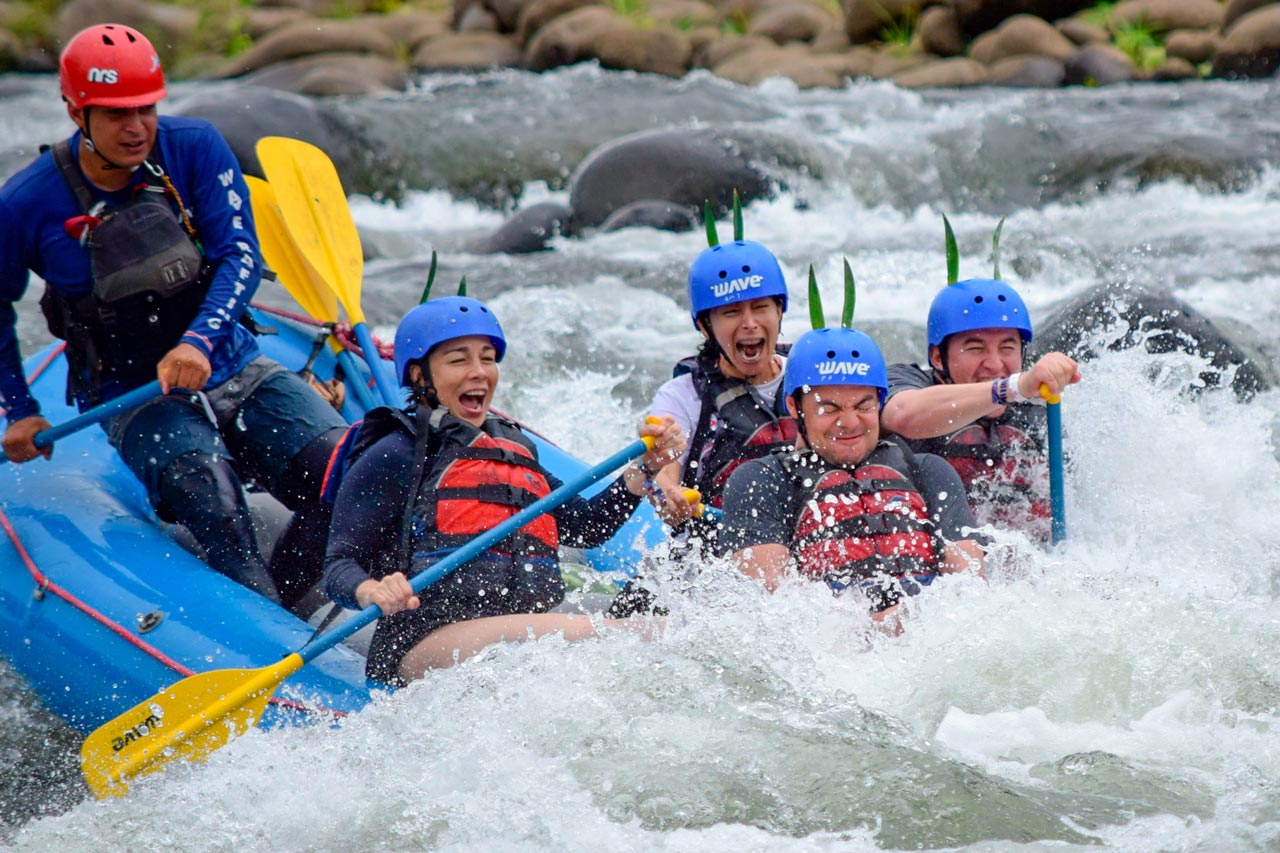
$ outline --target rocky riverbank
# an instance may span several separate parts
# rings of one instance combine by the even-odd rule
[[[889,79],[904,87],[1101,85],[1134,80],[1167,81],[1211,77],[1232,79],[1271,76],[1280,65],[1280,3],[1263,0],[823,0],[451,0],[180,0],[171,4],[136,0],[0,1],[0,70],[52,71],[61,44],[82,27],[107,20],[134,25],[153,38],[172,77],[236,78],[305,95],[368,94],[405,88],[418,74],[510,68],[540,71],[580,62],[597,62],[603,67],[680,77],[699,68],[746,85],[781,76],[803,87],[839,87],[858,78]]]

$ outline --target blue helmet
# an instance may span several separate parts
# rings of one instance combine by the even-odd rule
[[[419,305],[406,314],[398,326],[395,337],[394,360],[398,380],[403,386],[409,384],[406,372],[410,362],[424,357],[438,344],[461,337],[476,335],[488,336],[496,349],[496,361],[502,361],[506,347],[506,341],[496,316],[482,303],[472,298],[461,296],[453,296],[433,300]]]
[[[689,271],[688,286],[692,317],[696,328],[700,313],[722,306],[765,297],[780,297],[783,313],[787,307],[787,291],[785,279],[776,257],[765,246],[752,241],[740,240],[734,242],[710,247],[702,252],[694,261]]]
[[[807,388],[834,385],[864,385],[876,387],[879,391],[879,400],[882,405],[888,390],[886,363],[878,346],[868,335],[855,329],[836,327],[812,330],[801,336],[793,345],[787,357],[784,379],[784,394],[788,397]]]
[[[1032,341],[1032,326],[1028,310],[1019,294],[1006,282],[990,279],[969,279],[944,287],[934,298],[928,315],[927,340],[929,347],[940,346],[947,337],[955,333],[988,328],[1006,328],[1019,330],[1024,343]]]

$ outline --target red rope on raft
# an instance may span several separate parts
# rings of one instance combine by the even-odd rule
[[[195,675],[195,671],[172,659],[156,648],[146,643],[119,624],[79,599],[50,580],[36,565],[25,548],[17,532],[4,512],[0,509],[0,525],[8,535],[21,559],[35,581],[38,590],[51,593],[98,622],[136,647],[144,651],[163,664],[173,669],[185,677]]]
[[[335,323],[333,335],[343,348],[363,358],[363,351],[355,338],[350,324],[345,322]],[[275,315],[299,323],[319,327],[327,324],[308,315],[300,314],[288,310],[252,303],[253,307],[266,313]],[[394,344],[382,340],[374,336],[374,340],[381,358],[385,360],[392,360],[394,355]]]
[[[8,536],[20,558],[35,582],[38,592],[50,593],[86,615],[146,654],[184,677],[189,677],[199,673],[171,658],[160,650],[135,635],[128,629],[83,601],[48,578],[35,563],[6,514],[0,508],[0,526]],[[270,697],[269,703],[285,709],[314,713],[320,713],[339,718],[346,716],[346,712],[334,710],[278,697]],[[53,349],[45,360],[34,369],[28,378],[28,385],[34,382],[65,349],[64,343]]]

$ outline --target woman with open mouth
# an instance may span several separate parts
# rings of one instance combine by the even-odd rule
[[[746,461],[794,444],[798,432],[780,391],[786,360],[786,345],[778,345],[782,317],[787,307],[787,284],[777,259],[764,245],[739,238],[731,243],[714,245],[703,251],[689,268],[688,287],[692,321],[705,340],[697,353],[677,363],[673,378],[660,387],[650,408],[651,415],[672,419],[690,437],[687,451],[653,478],[666,498],[659,510],[684,541],[687,555],[697,557],[714,552],[717,513],[694,514],[696,504],[680,499],[685,489],[696,489],[704,506],[721,507],[724,487],[734,469]],[[608,613],[617,617],[653,609],[654,596],[638,582],[630,582],[615,600]]]
[[[588,615],[548,612],[565,598],[557,551],[561,544],[590,549],[607,541],[635,511],[650,475],[680,456],[685,444],[683,432],[670,416],[641,426],[640,435],[654,437],[654,445],[611,485],[588,500],[578,497],[534,520],[490,550],[416,595],[408,579],[559,487],[560,483],[539,464],[535,446],[514,423],[490,411],[507,342],[495,315],[480,301],[458,295],[421,304],[404,316],[395,336],[395,368],[412,399],[406,409],[375,408],[349,437],[330,468],[341,483],[326,486],[336,502],[326,559],[325,587],[333,601],[358,610],[376,603],[383,612],[369,648],[367,674],[377,681],[398,685],[420,677],[429,669],[452,666],[496,642],[525,640],[556,632],[571,640],[596,636],[596,626]],[[646,620],[604,620],[645,634],[655,627]]]

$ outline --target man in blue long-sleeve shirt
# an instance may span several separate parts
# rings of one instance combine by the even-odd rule
[[[14,309],[34,271],[47,285],[41,305],[51,332],[67,341],[68,394],[83,410],[158,378],[165,395],[105,422],[111,443],[145,486],[160,516],[187,525],[217,570],[279,601],[281,592],[257,549],[239,475],[251,476],[299,514],[294,521],[305,530],[290,542],[313,540],[311,572],[318,574],[328,516],[317,493],[325,463],[345,423],[303,380],[261,355],[252,334],[239,322],[260,280],[260,257],[244,178],[226,141],[207,121],[157,116],[156,103],[165,96],[164,76],[154,49],[142,34],[125,26],[106,24],[88,28],[69,41],[60,61],[60,86],[76,131],[0,187],[0,402],[8,411],[2,449],[15,463],[50,455],[34,446],[34,435],[49,427],[23,376]],[[303,578],[289,577],[287,586],[302,587]]]

